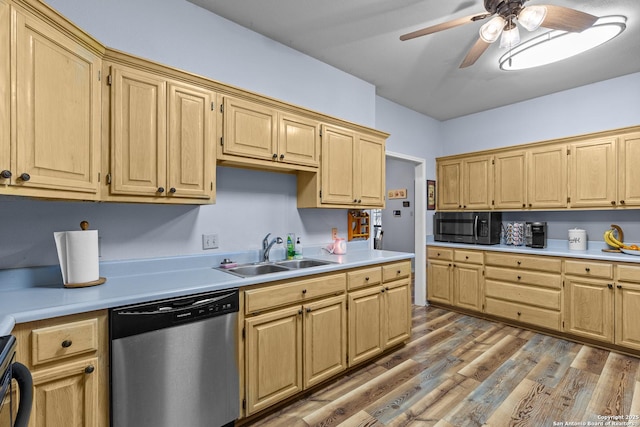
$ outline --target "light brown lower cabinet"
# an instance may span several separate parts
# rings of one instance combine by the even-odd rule
[[[243,289],[241,302],[244,332],[241,360],[244,360],[244,397],[244,411],[240,418],[250,416],[335,376],[347,369],[409,339],[411,330],[411,265],[408,261],[365,267],[335,274],[318,275],[303,279],[250,287]]]
[[[452,307],[458,307],[536,328],[561,332],[577,340],[587,339],[640,352],[640,286],[640,265],[584,259],[533,255],[486,250],[476,252],[483,253],[483,262],[476,266],[461,256],[467,252],[475,252],[446,247],[428,246],[428,267],[427,298],[429,302]],[[477,288],[481,305],[474,309]],[[471,285],[480,280],[480,286]]]
[[[20,324],[16,325],[12,333],[16,335],[18,344],[16,360],[26,365],[32,373],[33,381],[33,404],[29,426],[64,426],[105,427],[109,425],[108,382],[108,331],[106,310]]]

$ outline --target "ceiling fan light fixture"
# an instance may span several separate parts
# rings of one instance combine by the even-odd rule
[[[547,12],[547,8],[544,6],[529,6],[522,9],[518,16],[518,21],[523,27],[529,31],[534,31],[540,27],[546,16]]]
[[[496,16],[486,23],[480,27],[479,32],[481,39],[487,43],[492,43],[496,41],[500,36],[505,26],[506,22],[501,16]]]
[[[621,15],[614,15],[599,18],[593,26],[581,32],[567,32],[559,30],[552,30],[524,42],[511,51],[503,55],[499,60],[500,68],[507,71],[527,69],[549,64],[569,58],[596,47],[616,37],[626,29],[626,17]]]
[[[520,43],[520,36],[518,28],[515,24],[512,24],[510,28],[502,32],[500,44],[500,48],[512,48]]]

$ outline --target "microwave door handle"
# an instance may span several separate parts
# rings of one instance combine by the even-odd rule
[[[476,215],[474,217],[474,227],[473,225],[474,241],[477,242],[478,240],[478,223],[479,217],[480,216]]]

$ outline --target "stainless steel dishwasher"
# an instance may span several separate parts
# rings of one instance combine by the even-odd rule
[[[233,425],[239,414],[239,382],[236,358],[238,297],[238,289],[232,289],[110,309],[111,361],[111,426],[116,427],[216,427]]]

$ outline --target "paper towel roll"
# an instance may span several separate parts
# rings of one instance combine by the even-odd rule
[[[78,231],[54,232],[54,237],[56,244],[64,284],[86,283],[95,281],[99,279],[98,233],[97,230]]]
[[[586,230],[580,229],[574,228],[576,229],[570,229],[568,232],[569,250],[576,250],[583,251],[587,250],[587,237]]]

